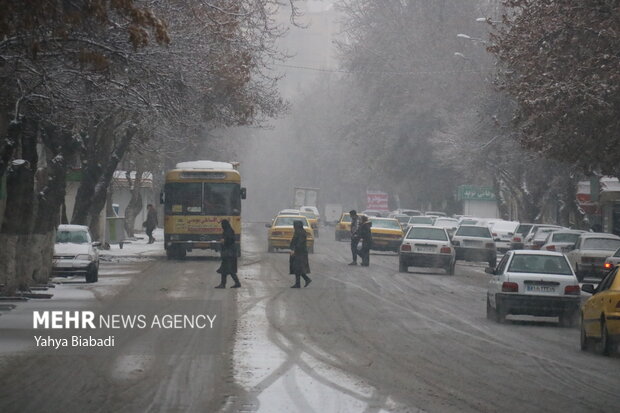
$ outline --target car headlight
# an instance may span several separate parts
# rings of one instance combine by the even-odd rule
[[[92,261],[94,260],[94,255],[88,254],[79,254],[81,255],[77,255],[75,259],[77,260],[81,260]]]

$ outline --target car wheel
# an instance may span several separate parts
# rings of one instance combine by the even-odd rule
[[[507,320],[506,319],[507,312],[503,305],[498,302],[496,302],[495,315],[495,320],[499,323],[503,323]]]
[[[88,283],[94,283],[98,281],[98,268],[95,267],[94,269],[89,269],[85,276],[87,284]]]
[[[315,238],[319,238],[319,231],[317,230],[315,234]]]
[[[335,241],[341,241],[341,238],[340,237],[336,232],[335,237]]]
[[[606,356],[609,356],[613,354],[615,345],[611,339],[608,333],[605,321],[602,321],[601,324],[601,353]]]
[[[268,245],[267,252],[272,253],[274,252],[274,249],[271,243],[268,243]]]
[[[575,267],[575,273],[579,283],[583,282],[584,276],[584,275],[580,269],[578,264],[576,264]]]
[[[580,349],[583,351],[587,351],[589,347],[590,343],[590,340],[586,333],[585,326],[583,318],[583,314],[581,317],[581,326],[580,331],[581,329],[580,338]]]
[[[408,272],[408,266],[406,264],[399,260],[399,271],[400,273],[404,273]]]
[[[446,268],[446,271],[448,275],[454,275],[455,273],[455,262],[454,262],[450,264],[449,267]]]
[[[497,264],[497,260],[496,258],[494,259],[490,259],[488,262],[490,268],[495,268],[496,264]]]
[[[309,253],[312,254],[314,253],[314,246],[311,246],[308,250]]]
[[[174,252],[172,248],[168,248],[167,250],[166,248],[166,255],[169,260],[174,258]]]
[[[495,310],[491,307],[490,301],[488,296],[487,294],[487,298],[486,315],[487,319],[494,321],[497,321]]]
[[[560,314],[559,319],[559,323],[561,326],[571,328],[576,326],[577,324],[577,315],[576,311],[570,311],[572,312]]]

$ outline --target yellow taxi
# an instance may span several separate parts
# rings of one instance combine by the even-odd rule
[[[372,224],[371,228],[372,240],[372,244],[371,249],[375,250],[392,251],[398,252],[404,235],[404,232],[398,220],[394,218],[390,218],[370,217],[369,220]]]
[[[302,222],[307,234],[307,246],[309,254],[314,252],[314,240],[313,231],[310,224],[305,216],[301,215],[277,215],[271,224],[265,225],[269,228],[268,235],[268,252],[274,252],[275,249],[288,249],[294,233],[293,223],[298,220]]]
[[[343,213],[340,218],[340,219],[336,225],[335,230],[335,240],[338,241],[350,239],[351,237],[350,230],[351,232],[351,218],[349,213]],[[362,214],[358,214],[358,217],[361,219]]]
[[[314,236],[317,238],[319,237],[318,218],[316,214],[312,211],[300,211],[300,215],[302,215],[306,217],[313,231]]]
[[[585,351],[589,348],[591,342],[594,341],[600,343],[600,349],[603,354],[608,356],[613,354],[617,349],[620,342],[620,267],[616,267],[606,275],[596,288],[591,284],[583,284],[582,291],[593,294],[582,306],[581,311],[581,349]]]

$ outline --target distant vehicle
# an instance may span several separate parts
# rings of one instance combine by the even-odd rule
[[[372,224],[371,228],[372,240],[371,250],[392,251],[398,252],[404,235],[402,228],[397,220],[392,218],[370,217],[368,218]]]
[[[335,240],[337,241],[346,240],[351,238],[351,217],[349,213],[342,213],[340,218],[336,226],[335,231]]]
[[[427,216],[442,217],[446,217],[447,215],[446,213],[439,211],[427,211],[423,214]]]
[[[612,234],[602,233],[582,233],[579,237],[575,244],[574,248],[567,253],[567,257],[573,268],[580,283],[587,276],[602,278],[607,272],[604,266],[606,258],[614,254],[620,247],[620,237]]]
[[[414,225],[428,225],[432,226],[434,224],[435,218],[436,217],[424,216],[411,216],[407,224],[407,228],[408,228]]]
[[[485,270],[493,276],[488,284],[487,299],[487,318],[502,323],[508,314],[555,317],[559,317],[560,325],[573,326],[577,323],[580,301],[580,289],[578,281],[567,259],[562,253],[547,251],[516,250],[507,252],[498,265],[496,269],[489,268]]]
[[[298,209],[302,212],[313,212],[316,217],[317,221],[317,223],[320,223],[321,219],[321,216],[317,207],[315,206],[302,206]]]
[[[585,231],[565,229],[559,230],[549,233],[543,245],[540,249],[545,250],[562,252],[566,253],[571,250],[574,246],[577,240],[581,234],[585,233]]]
[[[385,215],[385,211],[373,210],[365,210],[361,212],[361,215],[365,215],[369,217],[384,217]]]
[[[293,223],[298,220],[302,222],[307,234],[307,243],[308,253],[314,253],[314,240],[313,231],[306,217],[302,215],[278,215],[274,220],[272,224],[265,224],[269,228],[268,235],[268,252],[273,252],[277,249],[289,249],[294,232]]]
[[[398,209],[393,211],[392,212],[392,213],[397,214],[402,214],[410,216],[419,216],[423,215],[422,211],[417,210],[413,209]]]
[[[100,246],[100,242],[93,242],[88,227],[79,225],[60,225],[57,230],[53,256],[52,273],[55,276],[84,276],[87,283],[93,283],[98,281],[99,258],[99,254],[96,247]]]
[[[524,243],[526,235],[535,224],[531,223],[521,223],[517,228],[512,236],[510,245],[510,249],[515,250],[524,249]]]
[[[461,225],[458,228],[452,238],[452,243],[455,247],[457,260],[474,261],[486,261],[491,268],[495,267],[497,256],[496,247],[488,227],[483,225],[479,226]]]
[[[319,224],[318,219],[315,213],[311,211],[300,210],[299,215],[302,215],[306,217],[311,226],[312,227],[315,238],[319,238]]]
[[[525,249],[533,250],[537,250],[541,249],[550,233],[561,230],[561,228],[545,227],[540,227],[533,235],[525,245]]]
[[[547,224],[535,224],[530,227],[530,229],[524,234],[523,243],[523,248],[526,248],[532,241],[532,239],[540,228],[550,228],[563,229],[563,227],[557,225]]]
[[[458,225],[479,225],[481,221],[481,219],[473,217],[460,217],[458,221]]]
[[[456,230],[458,226],[458,220],[454,218],[444,217],[437,217],[434,222],[433,225],[437,227],[441,227],[446,229],[447,233],[451,236],[453,235]]]
[[[291,205],[296,209],[301,209],[302,206],[310,206],[317,207],[318,203],[320,188],[301,187],[294,187],[293,201]],[[316,211],[317,215],[320,215],[318,211]]]
[[[399,256],[399,272],[408,272],[408,266],[441,268],[445,269],[448,274],[453,275],[455,271],[455,266],[456,258],[455,251],[450,242],[450,238],[446,229],[441,227],[415,225],[410,227],[405,236],[400,247]]]
[[[339,220],[342,214],[343,209],[341,204],[326,204],[324,211],[324,223],[328,225],[335,225]]]
[[[509,221],[501,220],[494,223],[491,227],[491,233],[496,245],[497,250],[503,253],[507,251],[511,248],[511,240],[517,228],[520,224],[516,221]]]
[[[228,219],[235,233],[237,253],[241,254],[240,242],[242,229],[241,222],[241,200],[246,198],[246,189],[241,187],[241,179],[237,163],[206,161],[179,162],[175,168],[166,173],[164,190],[160,196],[160,202],[164,204],[164,246],[168,259],[185,257],[188,252],[194,249],[204,249],[219,250],[222,235],[221,220]]]
[[[582,305],[581,312],[581,350],[586,351],[589,347],[591,342],[595,341],[600,343],[600,347],[602,354],[608,356],[616,352],[620,343],[620,284],[619,267],[616,267],[606,275],[596,288],[591,284],[584,284],[581,289],[593,295]]]
[[[299,215],[300,211],[299,209],[282,209],[284,210],[280,210],[277,215]]]
[[[401,214],[396,214],[392,213],[388,215],[388,218],[392,218],[396,219],[400,223],[403,228],[406,226],[409,221],[410,217],[409,215]]]

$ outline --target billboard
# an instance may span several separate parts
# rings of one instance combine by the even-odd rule
[[[373,191],[367,190],[367,207],[366,209],[370,210],[389,211],[388,200],[388,194],[380,191]]]

